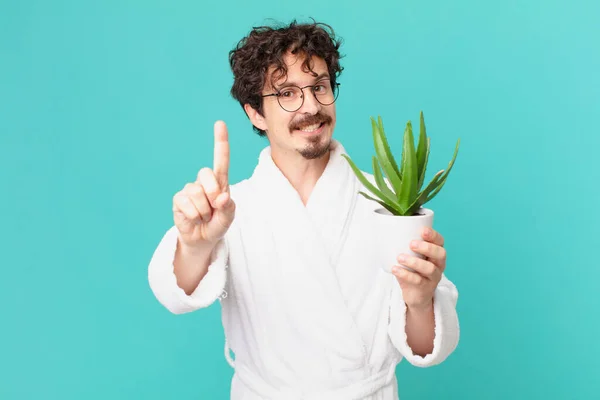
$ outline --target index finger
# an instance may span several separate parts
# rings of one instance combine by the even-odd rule
[[[223,121],[217,121],[214,126],[214,168],[213,170],[217,180],[222,190],[226,189],[228,186],[228,175],[230,155],[230,151],[228,139],[228,133],[226,125]]]
[[[422,232],[422,237],[427,241],[435,244],[442,247],[444,246],[444,237],[438,232],[434,229],[430,227],[425,227]]]

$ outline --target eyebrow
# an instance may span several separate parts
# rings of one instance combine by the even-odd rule
[[[299,83],[289,81],[285,81],[283,84],[279,85],[275,85],[274,88],[276,90],[290,86],[296,86],[300,87]],[[325,78],[329,78],[329,73],[325,72],[320,74],[315,78],[315,83],[320,81]]]

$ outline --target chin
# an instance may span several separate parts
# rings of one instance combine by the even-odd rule
[[[328,153],[330,149],[331,143],[331,138],[328,132],[323,132],[323,133],[305,138],[304,143],[296,150],[306,159],[317,159],[322,157]]]

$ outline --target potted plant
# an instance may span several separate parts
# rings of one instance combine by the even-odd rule
[[[411,121],[409,120],[405,127],[400,164],[397,164],[388,144],[381,116],[376,120],[371,116],[373,139],[376,155],[372,157],[372,163],[374,182],[366,177],[347,155],[341,155],[347,160],[358,179],[373,195],[360,191],[362,196],[379,204],[375,211],[383,251],[382,268],[389,273],[394,265],[399,265],[396,259],[400,253],[423,257],[409,249],[410,241],[414,239],[421,239],[421,231],[426,226],[433,227],[433,210],[422,207],[437,195],[444,185],[455,161],[460,143],[458,138],[453,157],[446,170],[440,170],[433,177],[427,186],[423,188],[430,150],[430,139],[426,133],[423,112],[420,112],[420,130],[417,147],[415,147]]]

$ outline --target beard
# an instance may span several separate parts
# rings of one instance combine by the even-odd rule
[[[307,144],[301,149],[297,149],[297,152],[304,158],[310,160],[320,158],[329,152],[331,143],[331,139],[323,139],[322,135],[318,135],[314,136],[306,137]],[[319,112],[314,115],[310,115],[298,120],[294,121],[290,124],[290,131],[301,129],[303,127],[322,123],[327,124],[331,124],[332,120],[331,116]]]
[[[306,138],[308,142],[304,148],[297,150],[300,155],[304,158],[310,160],[320,158],[329,152],[331,143],[330,139],[322,139],[320,135],[318,136]]]

